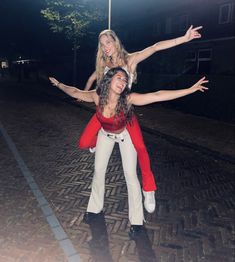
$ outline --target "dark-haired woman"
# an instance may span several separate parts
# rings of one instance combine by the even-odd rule
[[[77,99],[95,103],[97,107],[96,112],[97,119],[102,127],[98,134],[95,156],[95,168],[91,193],[88,204],[86,218],[91,217],[102,212],[104,201],[105,175],[108,163],[110,157],[115,143],[119,143],[124,173],[127,185],[129,210],[129,219],[131,226],[131,232],[137,231],[142,227],[144,219],[143,212],[141,188],[136,173],[137,155],[129,134],[125,126],[132,121],[133,112],[132,105],[145,105],[156,102],[171,100],[194,93],[199,90],[203,92],[208,89],[202,85],[208,82],[204,77],[190,88],[170,91],[164,90],[146,94],[130,93],[128,86],[128,75],[124,69],[118,67],[109,70],[100,82],[97,90],[87,91],[83,91],[74,87],[64,85],[54,78],[50,78],[51,83],[69,95]]]

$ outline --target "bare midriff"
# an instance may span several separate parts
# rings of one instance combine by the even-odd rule
[[[107,130],[103,129],[107,132],[110,133],[119,134],[123,132],[125,128],[123,128],[118,130],[112,131]]]

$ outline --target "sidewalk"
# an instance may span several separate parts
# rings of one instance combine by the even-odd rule
[[[198,116],[181,112],[173,109],[165,108],[162,104],[151,106],[135,107],[135,112],[143,131],[153,133],[164,137],[169,140],[183,144],[217,156],[218,157],[235,163],[235,125]],[[80,103],[69,101],[72,103],[95,112],[95,107],[88,103]]]
[[[136,111],[139,116],[140,124],[145,127],[155,130],[170,137],[174,137],[189,145],[193,145],[198,146],[202,149],[207,149],[225,158],[235,161],[235,125],[198,116],[190,114],[186,114],[176,110],[165,108],[161,105],[155,108],[148,106],[141,108],[137,108]]]

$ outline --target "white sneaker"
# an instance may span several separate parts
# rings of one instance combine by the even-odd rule
[[[153,213],[155,209],[156,204],[155,199],[155,191],[144,191],[143,189],[143,194],[145,199],[144,202],[144,206],[147,212],[149,213]]]
[[[90,153],[95,153],[96,149],[96,147],[92,147],[94,148],[89,148]]]

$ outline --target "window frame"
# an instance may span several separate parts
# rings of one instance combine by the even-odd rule
[[[220,5],[219,9],[219,13],[218,22],[220,24],[225,24],[232,23],[234,20],[234,9],[235,4],[233,3],[227,3]],[[228,7],[228,11],[227,18],[226,20],[222,20],[222,16],[223,8],[226,8],[224,7]]]

